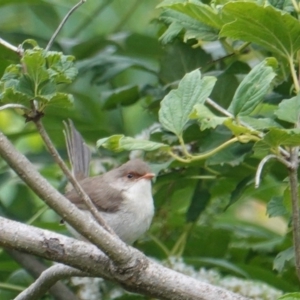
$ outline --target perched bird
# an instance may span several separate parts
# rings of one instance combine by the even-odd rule
[[[80,134],[75,128],[71,120],[66,127],[65,134],[69,158],[72,165],[72,170],[75,177],[101,214],[102,217],[105,221],[124,242],[131,244],[147,231],[150,226],[154,213],[154,207],[151,186],[151,179],[156,175],[150,172],[149,166],[143,161],[139,159],[130,160],[126,163],[102,175],[89,177],[89,168],[91,153],[89,149],[84,142]],[[66,191],[65,196],[80,209],[84,211],[88,218],[93,218],[85,204],[74,189]],[[83,238],[71,228],[70,229],[75,236]]]

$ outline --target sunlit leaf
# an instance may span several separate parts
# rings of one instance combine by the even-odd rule
[[[223,124],[224,122],[227,118],[225,117],[221,117],[217,116],[210,111],[204,104],[196,104],[194,107],[194,111],[190,117],[193,118],[197,118],[200,124],[200,129],[203,130],[210,128],[214,128],[219,125]]]
[[[238,136],[242,134],[258,134],[258,132],[240,124],[239,124],[234,120],[230,118],[225,118],[227,119],[223,122],[226,127],[231,130],[232,133],[236,136]]]
[[[103,147],[117,152],[122,151],[141,150],[148,151],[152,151],[160,149],[165,149],[166,151],[169,147],[169,146],[165,144],[153,142],[152,141],[137,139],[129,137],[125,137],[124,135],[113,135],[113,136],[106,138],[101,139],[97,141],[97,147]]]

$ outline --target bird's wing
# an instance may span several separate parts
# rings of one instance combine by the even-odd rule
[[[120,191],[112,187],[109,183],[104,180],[103,176],[96,176],[94,177],[87,178],[79,182],[83,189],[88,194],[92,201],[94,203],[98,210],[106,212],[114,212],[118,211],[120,202],[122,201],[122,197]],[[73,189],[64,195],[74,204],[79,208],[87,210],[86,205],[82,201],[75,190]]]

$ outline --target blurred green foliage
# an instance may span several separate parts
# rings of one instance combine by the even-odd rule
[[[62,96],[55,106],[43,105],[43,123],[61,154],[66,159],[62,121],[71,118],[89,145],[105,146],[94,151],[92,171],[96,173],[141,153],[130,150],[155,150],[143,154],[158,175],[153,187],[156,212],[149,234],[135,244],[146,254],[172,266],[171,257],[182,258],[186,264],[198,268],[217,269],[223,276],[232,275],[245,279],[262,281],[284,292],[298,291],[298,282],[291,253],[292,239],[289,229],[290,216],[289,191],[286,180],[288,172],[275,160],[266,164],[260,188],[254,189],[254,176],[259,162],[271,149],[280,146],[299,145],[299,132],[291,127],[299,110],[296,97],[291,97],[292,81],[286,63],[300,47],[298,40],[299,26],[292,6],[281,6],[275,0],[266,8],[255,3],[230,3],[223,9],[196,1],[183,5],[185,1],[127,0],[101,1],[88,1],[71,16],[56,40],[51,50],[61,52],[68,57],[74,56],[78,75],[72,83],[67,85],[67,80],[61,80],[57,90]],[[0,37],[15,45],[22,44],[27,39],[34,39],[41,48],[45,47],[60,21],[75,1],[0,1]],[[44,205],[0,159],[0,214],[7,217],[66,234],[66,229],[58,225],[59,217]],[[64,179],[61,172],[46,152],[33,124],[25,123],[21,111],[0,110],[0,128],[54,186],[63,191]],[[5,282],[26,287],[33,279],[2,251],[0,257],[0,299],[9,299],[18,293],[6,287]],[[189,161],[173,161],[167,152],[172,148],[177,156],[183,154],[178,144],[182,140],[191,154],[207,153],[234,137],[245,138],[221,149],[215,155]],[[0,71],[2,76],[9,65],[20,63],[17,55],[0,45]],[[204,105],[204,100],[208,95],[220,105],[231,112],[238,118],[233,120]],[[53,71],[48,63],[44,65],[44,80],[53,79]],[[280,221],[270,223],[265,217],[267,204],[269,216],[281,216]],[[70,100],[69,95],[74,98],[73,106],[62,105],[62,101]],[[41,96],[42,103],[50,103],[54,98]],[[252,21],[256,18],[262,29],[258,32]],[[257,144],[259,132],[269,131]],[[131,295],[124,295],[121,299],[142,299]],[[282,16],[275,8],[292,12]],[[2,102],[9,102],[8,94],[2,94]],[[245,5],[255,14],[245,15]],[[140,137],[150,141],[144,143],[135,139]],[[250,123],[251,129],[244,127],[242,122]],[[25,44],[28,53],[35,50]],[[271,20],[264,18],[267,9]],[[242,29],[249,26],[248,36]],[[284,104],[277,104],[284,99],[290,99]],[[220,5],[229,1],[214,1]],[[271,27],[272,37],[266,34]],[[116,153],[109,150],[127,150]],[[29,98],[18,101],[24,104]],[[233,16],[239,20],[231,23]]]

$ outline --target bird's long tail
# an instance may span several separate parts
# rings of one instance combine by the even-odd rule
[[[64,122],[65,129],[64,132],[68,154],[72,169],[72,172],[76,179],[79,180],[85,178],[89,176],[89,168],[91,157],[91,151],[85,143],[80,133],[76,129],[72,121],[68,119],[68,122]]]

